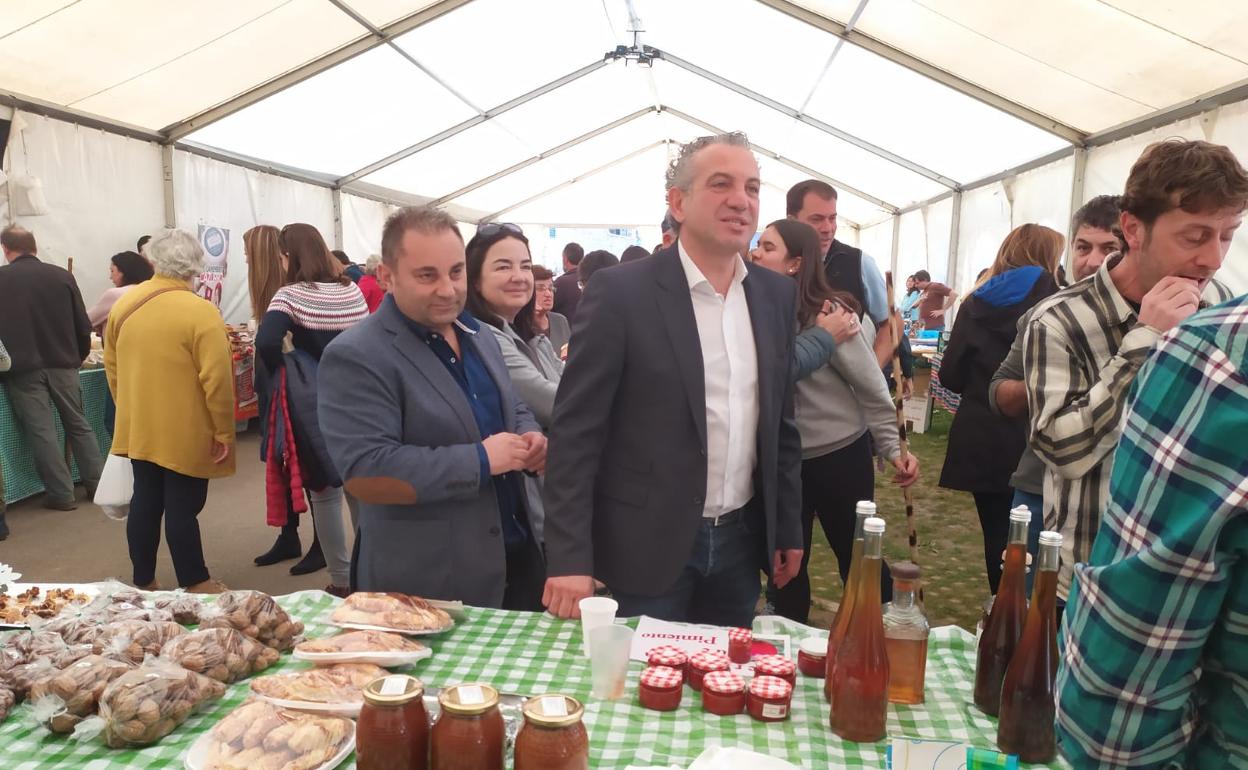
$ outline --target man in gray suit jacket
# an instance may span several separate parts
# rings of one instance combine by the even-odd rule
[[[743,134],[701,138],[684,147],[668,174],[668,203],[681,228],[677,244],[650,257],[598,272],[581,299],[566,367],[556,396],[546,483],[548,580],[543,602],[556,616],[575,617],[578,600],[593,592],[595,578],[605,583],[619,602],[622,616],[644,614],[670,620],[749,627],[759,593],[761,570],[769,571],[777,585],[785,585],[798,570],[804,549],[800,515],[800,439],[794,422],[793,381],[790,375],[796,325],[794,283],[784,277],[746,263],[741,256],[758,224],[758,166]]]
[[[454,219],[435,208],[402,208],[387,220],[383,233],[380,277],[391,289],[377,313],[341,335],[326,348],[319,367],[319,418],[329,451],[348,491],[361,502],[352,581],[354,590],[399,592],[490,607],[539,611],[544,574],[541,552],[543,514],[537,488],[526,475],[544,471],[547,441],[528,407],[515,396],[497,341],[464,311],[466,295],[465,246]]]

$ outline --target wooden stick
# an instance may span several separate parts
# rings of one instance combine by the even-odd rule
[[[901,367],[899,350],[900,342],[900,320],[893,315],[894,299],[894,285],[891,271],[885,272],[887,303],[889,311],[888,325],[893,349],[893,358],[895,389],[894,400],[900,443],[900,457],[904,462],[909,456],[908,441],[903,409],[904,379]],[[918,564],[917,534],[914,504],[911,487],[904,487],[902,491],[905,504],[910,558],[913,563]]]

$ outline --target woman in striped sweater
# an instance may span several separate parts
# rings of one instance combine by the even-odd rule
[[[296,222],[282,229],[279,239],[287,283],[276,291],[263,318],[256,341],[256,350],[274,376],[285,364],[283,341],[289,332],[294,350],[305,353],[318,362],[326,346],[340,333],[368,316],[368,308],[358,287],[346,277],[318,231],[311,225]],[[326,590],[337,595],[345,595],[349,585],[349,546],[342,515],[343,493],[340,482],[310,491],[309,497],[317,536],[332,582]],[[317,446],[297,445],[300,466],[309,467],[318,461],[313,455]],[[308,408],[291,418],[316,426],[315,410]],[[293,411],[307,405],[302,403],[290,406]]]

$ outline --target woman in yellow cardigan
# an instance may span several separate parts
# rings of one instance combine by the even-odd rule
[[[191,291],[190,282],[203,271],[204,254],[197,240],[181,230],[167,230],[148,241],[147,252],[157,275],[136,286],[117,301],[109,315],[104,361],[109,385],[118,406],[111,453],[132,459],[134,488],[127,525],[127,538],[135,586],[156,591],[155,568],[162,518],[179,585],[192,592],[216,593],[227,589],[211,577],[205,564],[197,516],[205,504],[208,480],[234,475],[234,398],[231,354],[225,325],[217,308]]]

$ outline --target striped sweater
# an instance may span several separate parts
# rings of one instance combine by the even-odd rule
[[[324,348],[341,332],[368,317],[369,311],[361,291],[354,283],[342,284],[331,282],[304,282],[281,287],[275,294],[261,322],[256,341],[257,351],[269,371],[275,371],[282,363],[282,343],[287,331],[291,333],[294,347],[309,353],[319,360]]]

